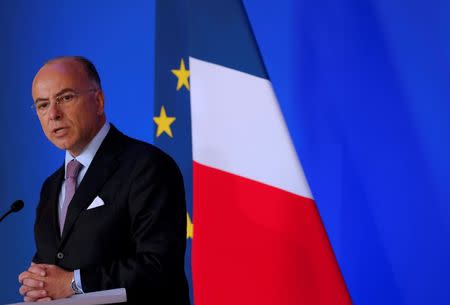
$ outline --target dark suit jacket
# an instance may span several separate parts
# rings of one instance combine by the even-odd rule
[[[60,236],[58,218],[58,196],[64,176],[64,165],[45,181],[42,188],[35,223],[35,238],[37,251],[32,261],[57,265],[69,270],[80,269],[83,289],[86,292],[123,287],[127,290],[129,304],[189,304],[189,294],[184,269],[184,259],[186,240],[186,216],[185,195],[182,177],[178,167],[170,157],[152,145],[132,139],[124,135],[111,124],[111,129],[105,138],[77,190],[69,206],[62,236]],[[86,209],[97,195],[103,200],[106,205],[91,209]],[[136,298],[144,298],[144,302],[137,302]]]

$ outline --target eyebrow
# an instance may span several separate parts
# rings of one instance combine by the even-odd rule
[[[60,96],[68,92],[75,92],[75,90],[70,88],[67,88],[63,89],[53,96],[56,97]],[[39,102],[48,101],[49,101],[50,98],[38,98],[35,100],[35,104]]]

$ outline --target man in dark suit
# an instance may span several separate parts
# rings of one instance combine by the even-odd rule
[[[104,98],[98,73],[92,63],[82,57],[60,57],[47,62],[35,76],[32,87],[34,105],[44,133],[53,144],[66,151],[66,162],[43,183],[35,223],[36,254],[30,267],[19,275],[20,289],[25,301],[47,300],[64,298],[75,294],[122,287],[126,288],[129,304],[189,304],[188,288],[184,270],[184,260],[186,237],[186,216],[185,197],[182,177],[178,167],[170,157],[152,145],[128,138],[107,121],[104,111]],[[144,298],[140,303],[137,298]]]

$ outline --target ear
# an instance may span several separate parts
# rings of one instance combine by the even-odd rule
[[[95,93],[95,98],[97,110],[97,115],[99,115],[99,116],[104,114],[104,94],[102,90],[100,89],[98,89]]]

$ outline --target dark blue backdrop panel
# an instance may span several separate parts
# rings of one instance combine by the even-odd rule
[[[18,0],[13,2],[4,0],[0,4],[0,66],[2,70],[0,77],[0,137],[2,141],[0,153],[0,212],[6,211],[15,199],[25,200],[25,208],[20,213],[11,215],[0,224],[0,288],[0,304],[19,301],[17,275],[27,267],[34,252],[33,227],[35,209],[42,181],[62,164],[64,154],[49,143],[43,134],[36,115],[31,111],[31,81],[42,63],[54,56],[75,54],[87,56],[95,63],[101,76],[106,98],[106,111],[108,119],[123,131],[132,136],[150,142],[153,137],[153,121],[154,25],[154,1],[138,0],[129,2],[113,1],[32,1]]]

